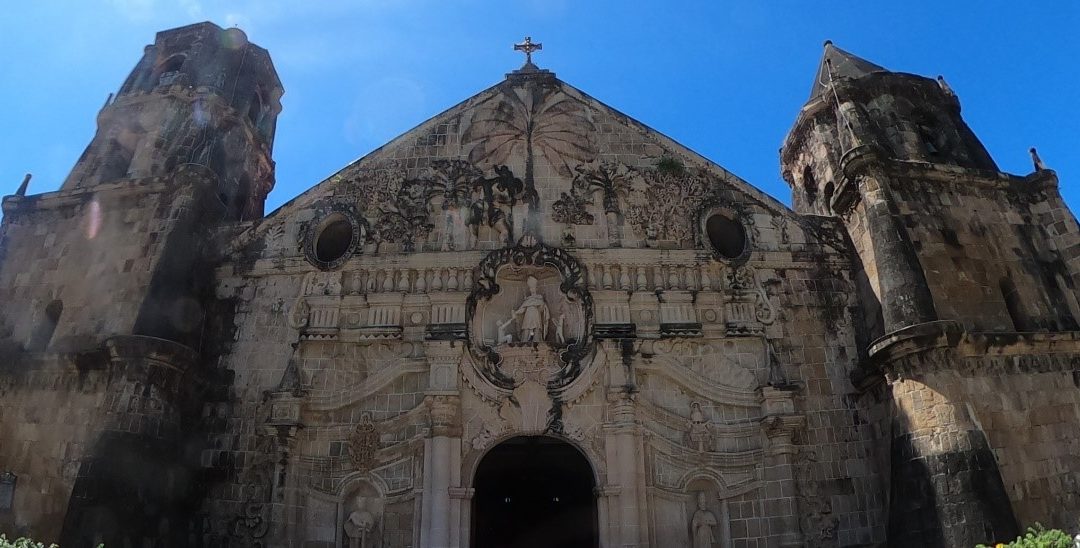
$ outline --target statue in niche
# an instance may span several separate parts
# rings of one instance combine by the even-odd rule
[[[374,528],[375,522],[374,516],[369,512],[365,510],[357,510],[350,513],[345,522],[345,533],[348,540],[348,544],[349,548],[364,548],[369,545],[368,540],[372,533]]]
[[[382,513],[382,502],[380,497],[357,495],[353,498],[352,503],[344,516],[344,524],[345,546],[349,548],[369,548],[380,545],[379,538],[379,524]]]
[[[715,540],[713,529],[718,523],[714,514],[706,508],[706,495],[704,491],[699,491],[697,495],[697,509],[693,515],[691,523],[692,539],[692,548],[712,548],[714,544]]]
[[[533,276],[527,276],[528,295],[522,303],[507,320],[499,325],[500,342],[504,342],[505,332],[510,323],[521,317],[519,324],[519,341],[524,342],[541,342],[546,340],[548,324],[550,320],[550,313],[544,298],[538,291],[538,280]],[[562,332],[561,324],[555,328],[558,333]]]
[[[513,389],[528,381],[563,386],[577,378],[584,359],[591,359],[594,348],[592,336],[592,301],[586,285],[584,267],[563,249],[546,246],[526,233],[516,246],[492,251],[481,263],[477,270],[472,292],[466,302],[467,329],[470,352],[476,361],[477,371],[499,388]]]

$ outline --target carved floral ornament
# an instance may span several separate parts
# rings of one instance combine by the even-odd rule
[[[539,374],[538,380],[554,388],[568,385],[581,371],[582,363],[593,351],[593,313],[592,298],[586,286],[584,267],[565,250],[548,246],[527,238],[516,246],[493,251],[479,265],[473,289],[466,302],[468,344],[479,373],[496,387],[511,390],[528,376]]]
[[[335,180],[339,188],[331,202],[316,206],[315,220],[301,225],[301,249],[312,263],[325,270],[326,257],[319,257],[319,236],[331,215],[343,215],[353,224],[358,245],[371,244],[377,253],[384,244],[398,244],[403,252],[419,251],[425,244],[441,251],[475,248],[482,237],[492,240],[497,246],[510,245],[527,230],[527,217],[517,205],[526,205],[531,212],[538,208],[539,196],[532,184],[519,178],[508,166],[500,164],[484,170],[465,160],[434,160],[428,168],[410,170],[394,162],[362,168],[348,177]],[[356,249],[352,245],[349,255]],[[341,266],[338,261],[332,267]]]
[[[379,434],[370,414],[365,413],[348,438],[348,448],[351,461],[357,470],[364,471],[371,469],[375,462],[375,456],[381,445]]]

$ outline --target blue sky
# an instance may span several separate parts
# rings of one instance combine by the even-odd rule
[[[157,31],[204,20],[244,29],[251,40],[269,50],[286,89],[275,145],[277,184],[266,205],[269,211],[402,132],[495,83],[523,61],[510,47],[527,34],[545,45],[535,61],[569,83],[693,149],[788,204],[789,190],[780,178],[777,150],[808,93],[824,39],[892,70],[945,77],[960,96],[965,118],[1005,172],[1030,173],[1029,146],[1036,145],[1046,163],[1059,174],[1063,194],[1075,212],[1080,206],[1080,3],[1074,2],[809,1],[743,2],[594,2],[563,0],[483,1],[369,0],[348,2],[277,0],[89,0],[64,2],[43,0],[8,4],[0,24],[0,104],[7,105],[0,150],[0,194],[12,194],[26,171],[34,173],[31,193],[56,190],[92,136],[96,114],[108,94],[118,88]]]

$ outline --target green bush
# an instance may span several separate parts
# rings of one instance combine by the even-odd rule
[[[1034,527],[1029,527],[1026,534],[1007,544],[1000,544],[994,545],[1014,548],[1074,548],[1073,538],[1063,531],[1056,529],[1046,529],[1040,523],[1036,523]],[[976,548],[994,548],[980,544]]]
[[[42,543],[36,542],[31,539],[23,537],[13,540],[8,540],[4,534],[0,534],[0,548],[57,548],[57,545],[53,544],[47,547]]]

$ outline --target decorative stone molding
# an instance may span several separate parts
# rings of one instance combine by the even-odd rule
[[[767,293],[758,278],[756,269],[747,265],[743,265],[727,270],[727,281],[731,292],[728,296],[725,303],[725,320],[728,335],[756,334],[762,332],[765,325],[770,325],[775,321],[776,313]]]

